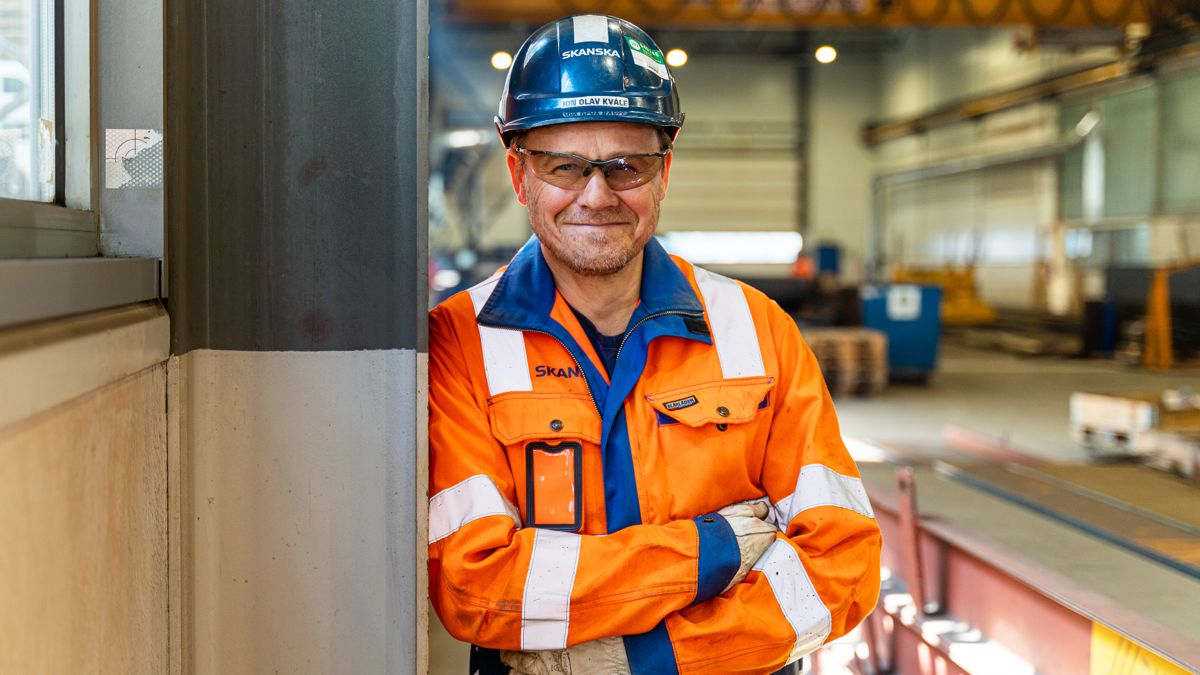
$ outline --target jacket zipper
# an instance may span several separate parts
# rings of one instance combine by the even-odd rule
[[[634,326],[627,330],[619,346],[614,360],[614,364],[619,361],[619,357],[626,343],[635,330],[642,324],[651,319],[663,316],[672,315],[677,315],[702,318],[704,313],[700,313],[677,311],[664,311],[648,315],[639,320]]]

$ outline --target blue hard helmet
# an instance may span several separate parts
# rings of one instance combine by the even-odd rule
[[[581,121],[612,121],[648,124],[662,129],[673,142],[684,121],[674,80],[660,50],[645,32],[630,22],[612,16],[580,15],[561,19],[547,24],[534,31],[517,52],[508,72],[495,125],[506,148],[515,133],[542,126]]]

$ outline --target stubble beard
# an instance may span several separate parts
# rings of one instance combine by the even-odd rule
[[[637,222],[637,214],[626,207],[600,212],[592,212],[586,219],[565,211],[557,215],[552,226],[558,235],[554,237],[538,237],[541,244],[560,262],[573,272],[583,276],[607,276],[618,272],[623,269],[640,254],[656,229],[660,208],[656,197],[648,217],[651,221],[651,228],[643,238],[636,235],[636,225],[587,228],[562,224],[566,222],[589,222],[599,224],[617,222]],[[535,220],[535,214],[541,213],[536,197],[530,195],[529,212],[532,227],[536,235],[542,228]]]

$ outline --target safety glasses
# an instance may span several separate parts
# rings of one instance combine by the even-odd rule
[[[593,160],[572,154],[529,149],[514,146],[513,149],[529,158],[529,163],[536,175],[545,182],[560,188],[571,190],[581,190],[586,186],[594,170],[600,169],[609,188],[615,191],[629,190],[649,182],[661,172],[669,149],[654,153],[631,154],[600,161]]]

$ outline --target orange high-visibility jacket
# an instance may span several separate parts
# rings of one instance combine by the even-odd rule
[[[488,648],[511,650],[560,649],[602,637],[623,636],[633,673],[771,672],[852,629],[872,610],[879,590],[880,534],[855,464],[846,451],[819,367],[792,320],[772,301],[754,289],[669,256],[653,239],[645,249],[641,298],[609,378],[573,312],[556,290],[537,241],[532,239],[501,274],[445,301],[430,313],[430,452],[429,553],[430,592],[435,610],[452,636]],[[739,552],[732,529],[716,511],[732,503],[765,499],[778,537],[743,582],[722,593],[739,566]]]

